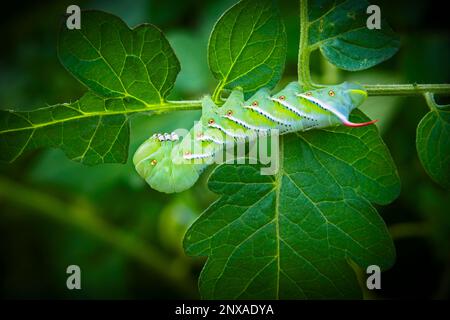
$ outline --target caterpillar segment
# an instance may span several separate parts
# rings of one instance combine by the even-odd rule
[[[161,192],[170,193],[183,191],[191,187],[198,179],[203,170],[212,163],[216,155],[225,149],[233,147],[236,142],[250,141],[258,135],[264,134],[268,135],[273,130],[278,130],[280,134],[317,129],[341,125],[352,127],[358,127],[373,124],[376,120],[363,123],[353,123],[348,120],[351,111],[361,105],[367,97],[367,92],[359,85],[345,82],[336,86],[304,92],[297,82],[293,82],[273,96],[267,88],[260,89],[253,96],[245,100],[242,88],[235,88],[221,107],[217,106],[208,95],[202,99],[202,117],[183,138],[173,133],[155,134],[143,143],[136,152],[133,159],[134,164],[139,175],[153,188]]]

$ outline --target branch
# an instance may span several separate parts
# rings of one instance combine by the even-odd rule
[[[363,85],[368,92],[369,95],[376,96],[387,96],[392,95],[403,96],[407,96],[422,95],[427,92],[431,92],[437,94],[450,95],[450,84],[382,84],[374,85],[366,84],[368,85]]]
[[[405,238],[418,237],[424,237],[429,236],[431,231],[430,227],[427,223],[423,222],[406,222],[404,223],[399,223],[389,226],[389,232],[394,240]]]
[[[175,111],[181,111],[201,109],[201,101],[197,100],[186,100],[184,101],[167,101],[156,104],[145,104],[140,108],[134,108],[119,110],[83,111],[79,108],[73,108],[70,103],[60,104],[45,107],[29,111],[1,110],[2,116],[8,115],[10,113],[26,120],[25,124],[18,126],[11,126],[6,122],[3,126],[0,126],[0,135],[19,131],[32,130],[70,121],[85,119],[101,116],[126,115],[138,113],[151,112],[155,114],[160,114]],[[72,109],[78,113],[74,115],[71,113],[66,117],[60,116],[56,119],[49,120],[44,117],[30,116],[30,114],[41,112],[48,112],[49,108],[64,107]],[[41,120],[42,121],[30,122],[29,118]],[[73,103],[78,103],[79,100]]]
[[[298,67],[298,80],[300,85],[306,89],[310,89],[314,88],[311,78],[310,71],[310,65],[309,61],[310,57],[310,50],[308,44],[308,29],[309,25],[308,10],[308,0],[300,0],[300,38],[299,42]]]
[[[445,95],[450,95],[450,84],[362,84],[367,91],[370,96],[417,96],[422,95],[426,93],[430,93]],[[329,85],[316,84],[312,84],[313,88],[316,89],[327,87]]]
[[[112,226],[99,218],[93,207],[85,204],[75,203],[66,203],[45,193],[34,190],[7,179],[0,177],[0,197],[11,202],[40,213],[56,220],[70,225],[74,225],[85,231],[90,233],[105,242],[131,257],[142,263],[162,277],[166,278],[171,285],[180,292],[189,297],[196,297],[197,293],[195,291],[196,286],[183,270],[187,269],[179,266],[171,269],[172,261],[161,255],[156,248],[140,240],[140,239]]]
[[[134,112],[156,111],[154,112],[157,113],[162,113],[174,111],[178,111],[195,110],[201,109],[201,101],[199,100],[183,100],[179,101],[167,101],[166,103],[159,105],[155,105],[155,106],[151,108],[147,108],[143,110],[134,110]]]

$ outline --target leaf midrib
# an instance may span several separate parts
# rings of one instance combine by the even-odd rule
[[[229,83],[227,79],[231,73],[231,72],[239,59],[242,53],[246,47],[249,41],[252,37],[255,30],[256,25],[259,21],[262,15],[262,11],[256,20],[256,22],[252,24],[252,28],[250,33],[249,31],[249,35],[245,42],[242,46],[235,59],[234,58],[234,62],[232,58],[232,63],[228,69],[228,70],[227,74],[223,77],[222,82],[223,82],[223,86],[227,85]],[[231,42],[230,43],[229,41],[230,51],[229,49],[230,55],[231,58]],[[235,22],[233,25],[232,33],[233,31],[235,26]],[[217,49],[215,49],[215,52],[217,52]],[[231,38],[230,37],[230,42],[231,40]]]
[[[274,182],[276,190],[276,194],[275,215],[274,219],[276,224],[276,237],[277,241],[276,242],[277,246],[276,250],[277,266],[277,272],[276,295],[275,299],[279,299],[280,275],[281,270],[280,263],[280,242],[281,242],[279,226],[279,219],[280,213],[279,215],[280,192],[282,185],[282,181],[284,173],[284,141],[283,137],[280,137],[279,150],[279,169]]]
[[[157,104],[147,105],[144,108],[121,111],[105,111],[91,112],[87,113],[79,110],[76,111],[81,113],[80,115],[62,119],[56,120],[49,122],[36,124],[24,127],[17,128],[4,130],[0,131],[0,134],[37,129],[62,123],[76,120],[81,119],[100,116],[125,115],[135,113],[153,111],[157,110],[159,111],[163,111],[164,107],[172,107],[172,104],[165,103],[163,104]],[[7,111],[15,115],[19,115],[19,112]],[[43,109],[38,109],[30,112],[47,109],[45,108]],[[27,121],[31,121],[28,118]]]

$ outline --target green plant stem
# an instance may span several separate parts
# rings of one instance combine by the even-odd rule
[[[183,100],[179,101],[168,101],[165,103],[160,105],[156,105],[147,109],[149,111],[154,111],[157,113],[162,113],[174,111],[178,111],[195,110],[201,109],[201,101],[199,100]],[[142,112],[142,109],[141,111],[137,110],[137,112]]]
[[[417,96],[425,94],[430,92],[436,94],[446,95],[450,95],[450,84],[361,84],[367,91],[369,96]],[[313,84],[313,88],[317,89],[327,87],[327,85]]]
[[[438,104],[435,99],[434,97],[434,93],[432,92],[427,92],[423,94],[423,95],[428,106],[431,111],[433,111],[437,112],[440,110],[448,109],[450,106],[450,104],[442,105]]]
[[[425,99],[430,99],[430,94],[450,95],[450,84],[366,84],[362,86],[367,90],[369,96],[416,96],[425,95]],[[201,101],[197,100],[187,100],[183,101],[168,101],[164,104],[152,106],[142,110],[133,110],[129,112],[136,112],[153,111],[156,113],[162,113],[174,111],[196,110],[201,109]],[[298,70],[299,76],[299,83],[307,89],[321,89],[330,85],[315,84],[311,80],[309,66],[309,59],[310,53],[308,48],[304,54],[299,54],[299,66]],[[306,0],[300,0],[303,5],[308,1]],[[221,90],[215,90],[216,95]],[[307,41],[307,35],[305,39],[302,41]],[[220,100],[220,96],[215,98]],[[300,48],[302,48],[302,44],[300,44]]]
[[[74,225],[116,248],[125,254],[144,264],[158,275],[165,278],[172,286],[186,297],[196,298],[197,294],[195,289],[196,285],[185,272],[180,272],[180,270],[189,270],[188,265],[184,268],[170,268],[172,261],[160,254],[157,249],[135,237],[110,225],[101,219],[98,218],[98,214],[92,206],[87,203],[68,203],[44,193],[29,188],[7,179],[0,177],[0,198],[40,213],[63,223]]]
[[[389,227],[389,231],[391,235],[394,240],[405,238],[414,237],[424,237],[429,235],[431,230],[429,225],[423,222],[407,222],[401,223],[394,224]]]
[[[308,0],[300,0],[300,36],[299,43],[298,66],[298,76],[299,84],[303,86],[305,89],[309,89],[313,88],[310,72],[310,62],[309,64],[310,52],[311,54],[308,44],[308,29],[309,25],[308,10]]]
[[[429,107],[430,111],[437,111],[437,105],[432,92],[427,92],[423,94],[424,97],[428,107]]]
[[[373,85],[367,84],[368,85],[363,85],[368,92],[369,95],[374,96],[387,96],[391,95],[402,96],[411,96],[422,95],[427,92],[431,92],[437,94],[450,95],[450,84],[377,84]]]
[[[98,116],[105,116],[122,114],[125,115],[131,115],[136,113],[140,113],[151,112],[155,114],[161,114],[176,111],[197,110],[201,109],[201,101],[197,100],[193,100],[189,101],[188,100],[184,101],[168,101],[163,103],[157,104],[148,104],[141,108],[137,109],[119,110],[113,110],[90,112],[86,112],[69,118],[63,119],[54,120],[47,123],[30,124],[29,126],[1,130],[0,134],[40,128],[59,123]]]
[[[218,85],[216,87],[214,91],[212,96],[212,100],[217,103],[220,102],[220,96],[223,89],[222,81],[220,81]]]

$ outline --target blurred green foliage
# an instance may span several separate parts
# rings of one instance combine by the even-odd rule
[[[207,171],[194,188],[179,195],[170,196],[152,191],[136,174],[131,164],[130,157],[145,138],[156,132],[191,126],[199,116],[198,110],[154,117],[140,115],[132,119],[129,158],[126,165],[111,164],[89,167],[70,161],[58,150],[38,150],[22,158],[13,165],[0,165],[0,293],[5,298],[198,298],[197,279],[204,260],[184,256],[180,241],[187,227],[217,197],[206,188]],[[369,99],[363,109],[371,117],[379,118],[382,134],[397,165],[402,182],[402,194],[392,205],[377,208],[389,227],[394,238],[398,257],[395,266],[383,274],[382,290],[375,293],[375,298],[449,298],[450,281],[450,194],[431,180],[421,166],[415,147],[415,131],[418,123],[428,110],[423,98],[378,97]],[[49,2],[29,3],[11,9],[1,21],[5,36],[0,61],[0,108],[29,109],[49,103],[76,101],[85,89],[59,64],[56,54],[56,38],[59,23],[70,1]],[[312,57],[313,79],[320,79],[322,83],[336,83],[344,80],[359,81],[363,83],[442,83],[450,81],[450,43],[448,19],[430,19],[429,12],[436,9],[431,1],[397,1],[379,1],[384,16],[402,39],[401,51],[393,58],[369,71],[354,73],[336,70],[318,55]],[[196,1],[192,0],[150,1],[142,0],[130,2],[115,1],[77,1],[82,9],[95,8],[116,14],[131,26],[144,22],[152,22],[164,31],[181,63],[181,71],[169,99],[196,99],[212,91],[216,83],[207,68],[206,51],[209,34],[215,21],[234,1]],[[288,44],[286,68],[280,85],[296,78],[298,41],[298,5],[296,1],[278,1],[286,27]],[[82,271],[82,291],[68,291],[65,285],[67,265],[78,264]],[[158,270],[162,262],[166,270]]]

